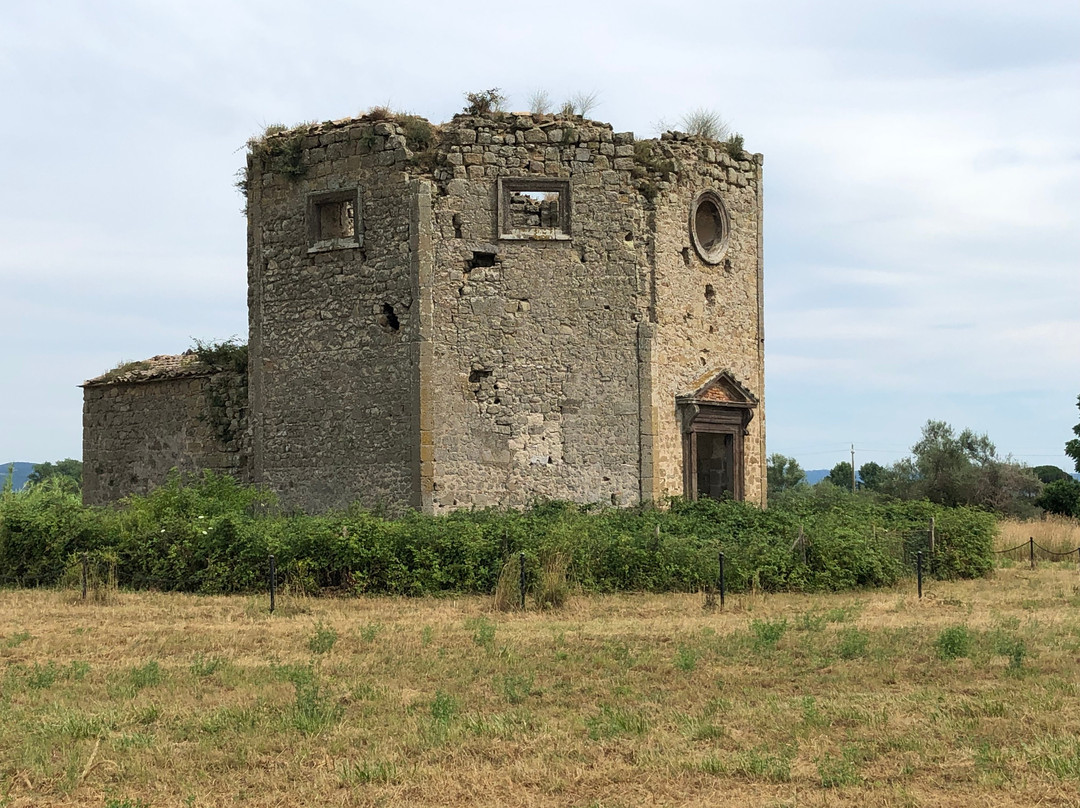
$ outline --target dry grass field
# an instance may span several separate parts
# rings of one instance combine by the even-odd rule
[[[920,602],[911,581],[901,589],[828,595],[746,595],[730,597],[724,612],[706,612],[698,595],[577,596],[558,612],[498,613],[483,599],[282,599],[271,617],[264,599],[119,593],[106,602],[81,603],[69,592],[0,590],[0,805],[7,806],[436,806],[987,806],[1080,805],[1080,577],[1075,564],[1043,564],[1033,572],[1016,563],[983,580],[929,584]]]
[[[1003,520],[999,525],[999,531],[995,543],[995,550],[1007,550],[1028,542],[1029,538],[1034,538],[1035,542],[1053,553],[1072,553],[1074,562],[1076,552],[1080,545],[1080,520],[1062,516],[1050,515],[1040,519],[1024,521],[1016,520]],[[1027,547],[1012,555],[1016,558],[1027,559]]]

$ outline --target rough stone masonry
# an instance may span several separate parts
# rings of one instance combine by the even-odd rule
[[[170,467],[222,469],[277,492],[283,504],[315,511],[360,504],[438,512],[473,506],[522,506],[543,497],[628,506],[670,495],[732,497],[765,504],[761,155],[743,154],[738,146],[670,132],[648,141],[577,116],[491,113],[459,116],[436,128],[416,116],[371,116],[300,127],[253,141],[247,164],[249,362],[245,379],[226,369],[148,359],[150,368],[107,374],[84,384],[84,497],[102,503],[160,483]]]

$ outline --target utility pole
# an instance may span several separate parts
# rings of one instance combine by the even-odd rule
[[[851,479],[852,487],[852,492],[855,493],[856,491],[856,482],[855,459],[855,453],[854,446],[855,445],[851,444],[851,458],[852,480]]]

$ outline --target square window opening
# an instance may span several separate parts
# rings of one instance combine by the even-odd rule
[[[545,178],[519,178],[515,179],[499,179],[499,235],[500,239],[537,240],[570,240],[570,183],[566,180],[553,180]]]
[[[309,197],[307,214],[308,222],[309,252],[319,252],[328,250],[356,248],[362,246],[362,230],[360,198],[358,190],[350,190],[316,194]]]

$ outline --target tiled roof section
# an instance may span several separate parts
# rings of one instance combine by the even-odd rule
[[[191,351],[178,355],[158,355],[145,360],[125,363],[99,376],[86,381],[82,387],[127,383],[136,383],[167,380],[175,378],[207,375],[215,371],[201,362],[195,354]]]

